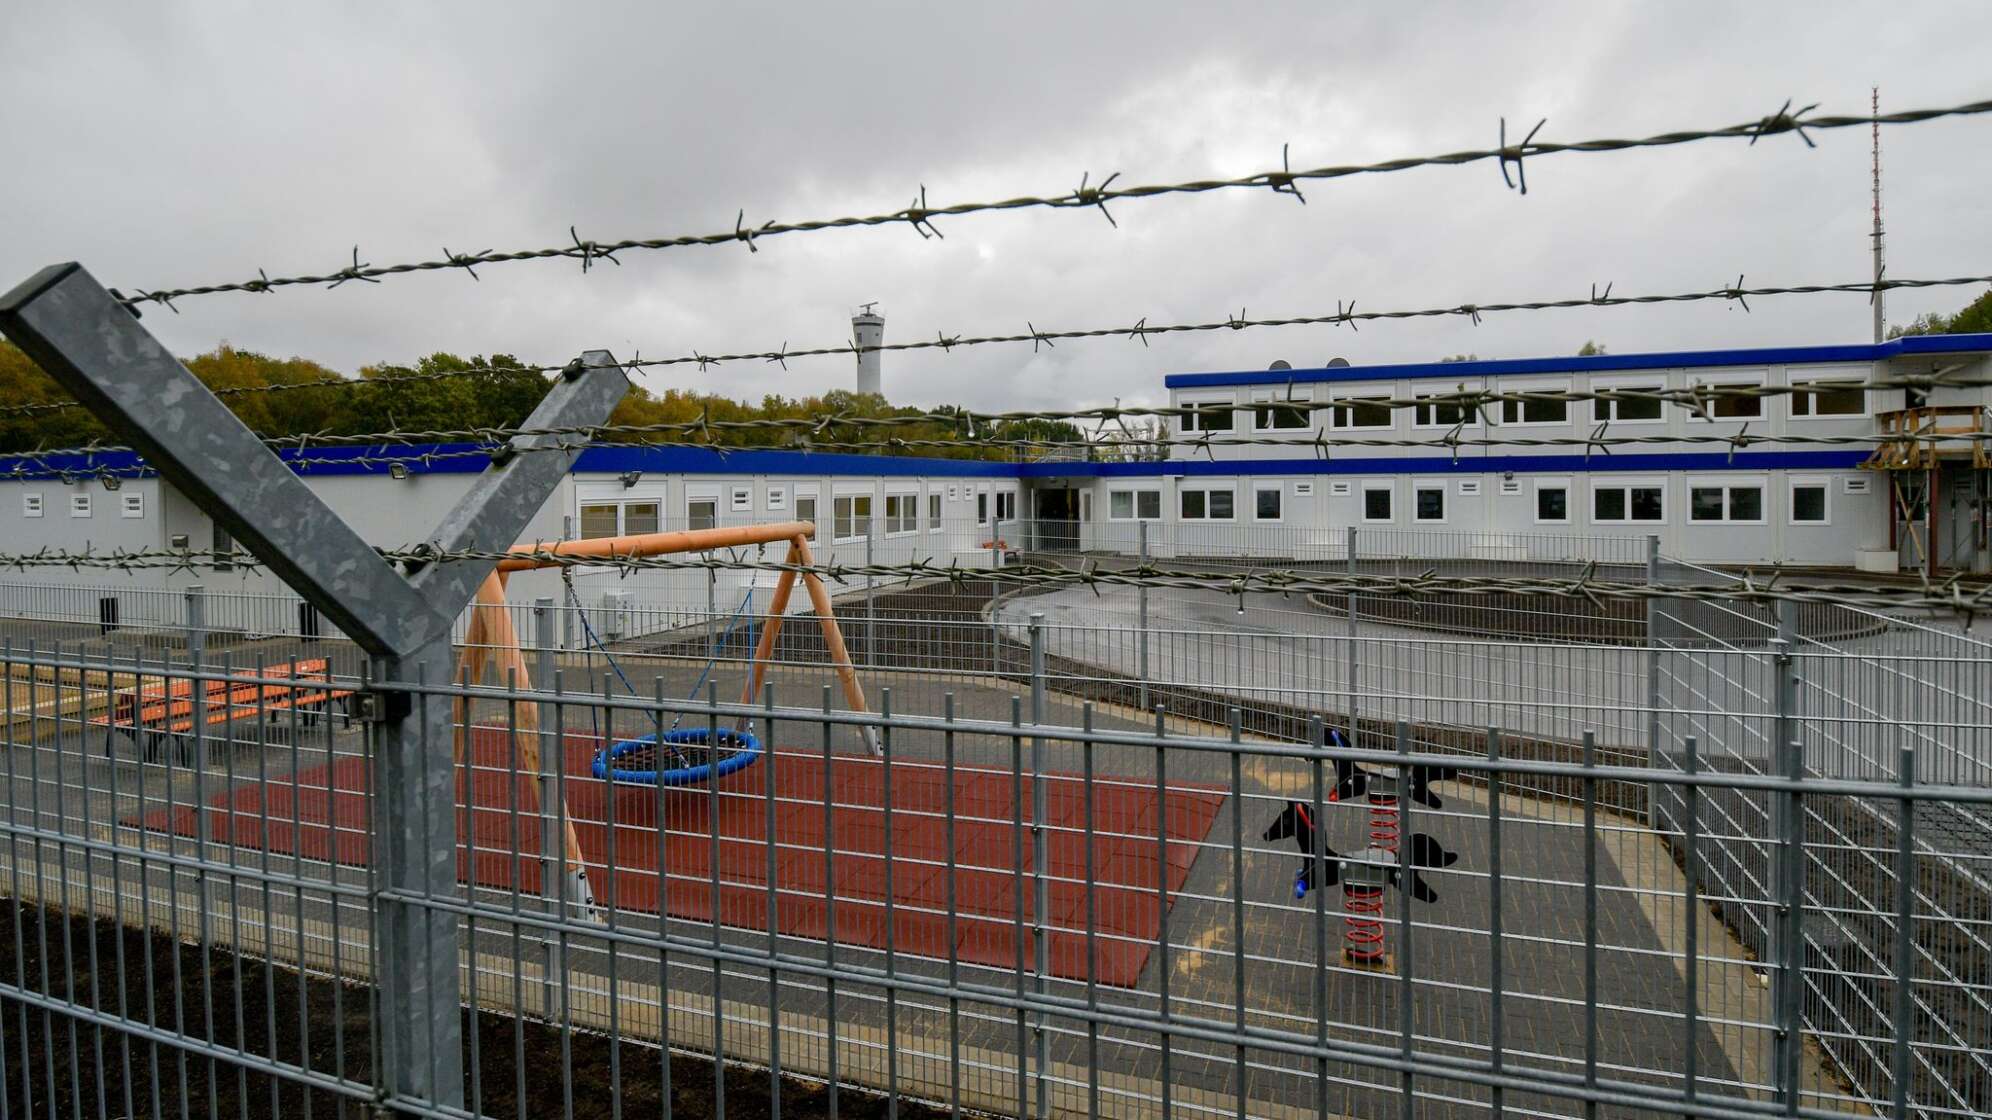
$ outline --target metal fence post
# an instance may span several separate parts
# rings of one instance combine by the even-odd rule
[[[469,557],[512,546],[579,455],[545,435],[518,435],[502,447],[426,539],[452,562],[411,563],[398,572],[325,503],[80,265],[49,266],[0,297],[0,330],[284,583],[315,604],[370,656],[358,710],[370,728],[372,842],[369,900],[375,919],[372,952],[382,1036],[372,1078],[384,1107],[461,1112],[464,1100],[459,920],[453,909],[435,904],[457,893],[453,698],[437,689],[451,678],[453,623],[495,562]],[[567,367],[524,423],[533,430],[600,424],[629,389],[612,354],[593,350]]]
[[[560,755],[555,737],[561,731],[542,702],[538,720],[540,772],[538,776],[538,802],[540,810],[540,886],[546,914],[561,917],[561,889],[565,879],[561,861],[563,846],[557,815],[545,807],[559,805],[561,794],[553,763]],[[554,614],[556,600],[551,597],[536,597],[533,606],[535,653],[535,691],[551,689],[557,670],[555,647],[563,627]],[[560,1021],[566,1011],[558,1003],[563,987],[559,980],[564,968],[558,935],[543,934],[542,1006],[551,1020]]]
[[[1357,669],[1358,598],[1353,586],[1346,596],[1345,682],[1347,689],[1347,727],[1350,746],[1360,745]],[[1346,527],[1345,560],[1347,574],[1352,577],[1358,575],[1358,529],[1354,524]]]
[[[1148,585],[1144,582],[1137,589],[1138,635],[1138,695],[1139,707],[1144,713],[1150,709],[1149,690],[1149,646]],[[1141,565],[1145,567],[1149,560],[1149,546],[1148,521],[1137,521],[1138,543],[1138,554]]]
[[[1047,811],[1043,737],[1033,734],[1031,747],[1033,874],[1034,900],[1032,920],[1034,948],[1034,990],[1040,999],[1045,996],[1049,962],[1048,939],[1049,885],[1047,876],[1048,840],[1044,823]],[[1034,728],[1043,726],[1046,716],[1046,692],[1043,612],[1033,612],[1029,617],[1031,719]],[[1049,1117],[1048,1086],[1049,1042],[1043,1011],[1033,1015],[1036,1117]]]
[[[1000,523],[992,511],[988,523],[990,558],[989,568],[992,572],[991,589],[992,608],[989,612],[991,647],[991,673],[1000,674],[1003,670],[998,611],[993,607],[1000,593],[992,575],[1000,566],[1000,545],[998,533]]]
[[[1774,1059],[1773,1080],[1778,1100],[1790,1105],[1797,1101],[1802,1037],[1800,1018],[1804,950],[1802,932],[1804,906],[1803,821],[1801,798],[1795,787],[1770,795],[1769,820],[1773,847],[1772,876],[1775,906],[1770,939],[1773,987],[1772,996]],[[1782,599],[1775,604],[1777,635],[1773,640],[1774,706],[1773,772],[1796,782],[1804,773],[1803,748],[1797,737],[1800,682],[1793,651],[1796,634],[1796,604]]]
[[[866,621],[864,654],[861,660],[863,663],[876,664],[875,623],[876,610],[875,605],[875,577],[869,570],[875,562],[874,545],[877,524],[875,520],[869,527],[865,539],[865,560],[867,571],[865,586]]]
[[[1656,623],[1660,608],[1659,600],[1649,598],[1646,602],[1646,644],[1647,702],[1648,706],[1646,767],[1650,770],[1658,769],[1660,757],[1660,704],[1661,700],[1659,632]],[[1662,584],[1661,573],[1660,538],[1656,533],[1646,536],[1645,581],[1648,587],[1658,587]],[[1658,801],[1663,789],[1660,783],[1651,783],[1648,788],[1646,822],[1649,827],[1658,827]]]

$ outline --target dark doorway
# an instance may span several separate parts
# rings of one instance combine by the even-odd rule
[[[1077,491],[1068,489],[1040,489],[1035,491],[1035,548],[1046,551],[1077,551],[1079,546],[1078,497]]]

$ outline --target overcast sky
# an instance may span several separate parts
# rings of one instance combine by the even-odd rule
[[[570,224],[595,240],[727,230],[743,208],[750,223],[881,212],[904,206],[924,182],[931,204],[1060,192],[1118,170],[1121,185],[1248,173],[1277,165],[1282,142],[1300,167],[1492,146],[1501,114],[1514,134],[1546,116],[1543,140],[1638,135],[1759,118],[1789,99],[1859,113],[1878,83],[1885,111],[1988,98],[1992,5],[1212,4],[797,5],[329,4],[95,5],[15,1],[0,32],[0,104],[9,166],[0,179],[0,286],[56,260],[82,260],[107,285],[145,289],[337,269],[357,244],[371,263],[564,243]],[[648,356],[841,343],[856,304],[879,300],[889,340],[1044,329],[1322,313],[1351,298],[1373,310],[1585,295],[1594,281],[1627,295],[1749,284],[1862,281],[1869,273],[1869,135],[1858,128],[1819,135],[1810,151],[1793,136],[1531,162],[1527,197],[1505,190],[1492,163],[1309,184],[1307,205],[1261,191],[1121,202],[1115,230],[1095,212],[1038,210],[942,221],[945,240],[923,240],[904,226],[779,237],[752,255],[739,245],[635,253],[583,276],[576,261],[507,264],[316,290],[194,298],[144,320],[183,355],[230,343],[350,370],[442,349],[557,363],[588,347]],[[1158,400],[1165,372],[1356,362],[1568,354],[1592,338],[1616,351],[1866,341],[1871,327],[1864,297],[1822,295],[1662,308],[1586,309],[1491,318],[1217,333],[1139,343],[1105,340],[885,355],[886,393],[900,403],[1014,407]],[[1992,116],[1883,130],[1890,276],[1992,274]],[[755,397],[851,386],[850,358],[653,371],[642,381]],[[1979,288],[1890,295],[1890,320],[1962,306]]]

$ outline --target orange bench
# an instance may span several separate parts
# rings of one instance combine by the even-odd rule
[[[332,687],[325,659],[308,659],[239,671],[226,678],[201,680],[171,679],[118,690],[105,713],[92,717],[91,723],[126,733],[137,744],[143,738],[145,760],[156,760],[162,742],[169,737],[183,739],[195,729],[197,706],[202,724],[214,726],[260,715],[295,710],[307,726],[353,694],[353,689]]]

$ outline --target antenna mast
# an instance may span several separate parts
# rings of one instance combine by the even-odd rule
[[[1884,258],[1883,226],[1881,212],[1881,177],[1878,87],[1871,87],[1872,115],[1876,118],[1872,126],[1872,181],[1873,219],[1872,232],[1873,278],[1877,288],[1872,292],[1873,340],[1876,344],[1884,341],[1885,331],[1884,293],[1879,287],[1885,271]]]

